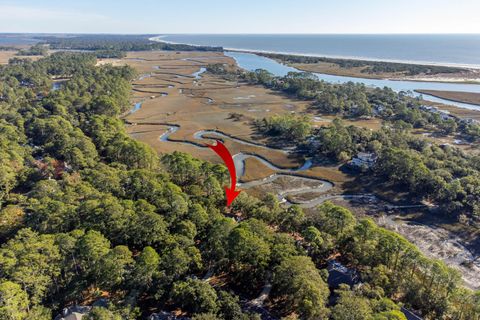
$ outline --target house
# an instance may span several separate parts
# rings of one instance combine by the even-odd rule
[[[422,318],[416,315],[416,314],[409,310],[403,307],[401,307],[400,311],[404,314],[407,319],[408,320],[423,320]]]
[[[442,120],[457,119],[449,113],[449,111],[439,109],[439,108],[432,106],[427,106],[423,105],[419,108],[422,110],[427,111],[434,114],[438,114]]]
[[[160,312],[151,314],[148,318],[148,320],[190,320],[190,318],[178,316],[173,313],[174,312],[161,311]]]
[[[328,272],[328,278],[327,282],[330,289],[337,289],[341,284],[345,284],[351,287],[357,285],[361,285],[359,276],[357,271],[353,269],[348,268],[339,262],[335,260],[330,260],[327,268]],[[407,320],[424,320],[411,311],[403,307],[399,310],[404,314]]]
[[[376,154],[372,153],[359,152],[356,156],[352,158],[352,160],[347,164],[350,166],[354,168],[362,168],[371,169],[374,165],[376,162],[377,158]]]
[[[345,284],[351,287],[360,282],[358,274],[355,270],[347,268],[339,262],[335,260],[331,260],[328,264],[328,276],[327,283],[330,288],[337,289],[341,284]]]
[[[475,119],[468,118],[464,119],[461,119],[460,122],[467,125],[475,124],[479,124],[480,122],[480,121],[479,121]]]
[[[375,115],[379,115],[384,112],[386,108],[384,108],[386,107],[380,104],[376,104],[374,105],[373,106],[373,114]]]
[[[90,311],[92,307],[88,306],[74,306],[72,307],[64,308],[61,314],[54,318],[54,320],[80,320]]]
[[[94,302],[92,306],[80,306],[76,305],[71,307],[68,307],[63,309],[61,314],[57,315],[54,319],[55,320],[82,320],[82,318],[90,312],[93,307],[102,307],[106,308],[108,305],[108,300],[104,298],[102,298]]]
[[[439,114],[441,119],[443,120],[456,119],[447,111],[439,110],[438,114]]]

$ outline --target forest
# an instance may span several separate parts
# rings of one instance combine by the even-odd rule
[[[17,49],[16,47],[12,46],[0,46],[0,51],[16,51]]]
[[[0,319],[52,319],[66,306],[91,304],[101,298],[107,299],[107,306],[94,306],[85,319],[145,319],[153,312],[180,310],[191,319],[261,319],[259,313],[246,307],[245,302],[257,296],[267,282],[273,288],[264,308],[278,319],[370,319],[379,320],[406,319],[400,306],[414,310],[427,319],[480,319],[480,294],[463,288],[460,273],[439,261],[430,259],[400,235],[377,226],[370,218],[356,218],[348,209],[326,202],[308,214],[298,206],[283,207],[272,193],[258,199],[242,192],[230,208],[226,208],[223,187],[229,182],[226,168],[178,152],[159,155],[148,146],[129,137],[119,116],[130,109],[131,82],[137,75],[131,67],[96,66],[95,54],[58,52],[34,62],[16,58],[0,70]],[[395,151],[408,153],[399,164],[410,170],[423,170],[407,177],[420,178],[422,174],[431,173],[457,187],[453,204],[479,206],[471,192],[478,180],[478,167],[467,168],[468,161],[474,161],[452,149],[443,149],[404,139],[409,148],[397,149],[392,146],[394,138],[403,136],[402,130],[386,131],[379,137],[358,130],[357,137],[339,122],[329,135],[351,141],[348,152],[384,139],[381,167],[387,178],[409,183],[395,169]],[[327,265],[333,258],[360,273],[361,285],[329,288]],[[287,126],[297,140],[311,135],[320,140],[323,134],[289,119],[274,119],[266,124],[275,133]],[[291,88],[298,80],[292,77],[274,82]],[[57,90],[52,90],[52,78],[69,79]]]
[[[175,51],[224,51],[221,47],[198,46],[194,46],[183,44],[172,44],[154,41],[148,39],[157,35],[77,35],[65,37],[49,36],[36,36],[35,38],[49,44],[50,48],[55,49],[84,50],[104,51],[117,52],[134,51],[164,50]]]

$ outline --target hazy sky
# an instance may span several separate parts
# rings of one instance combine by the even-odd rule
[[[17,32],[120,33],[480,33],[480,0],[310,0],[126,0],[0,0],[0,32]]]

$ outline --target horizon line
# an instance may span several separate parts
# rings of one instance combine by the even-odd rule
[[[161,32],[145,33],[137,33],[121,32],[117,33],[109,32],[44,32],[1,32],[0,30],[0,34],[9,34],[14,35],[25,34],[38,35],[47,34],[70,35],[480,35],[480,32],[454,33],[400,33],[402,32],[394,33],[326,33],[207,33],[190,33],[186,32],[174,33]]]

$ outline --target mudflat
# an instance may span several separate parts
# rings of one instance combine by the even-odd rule
[[[472,104],[480,106],[480,93],[453,91],[429,90],[416,90],[417,92],[425,94],[452,101],[465,103]]]

